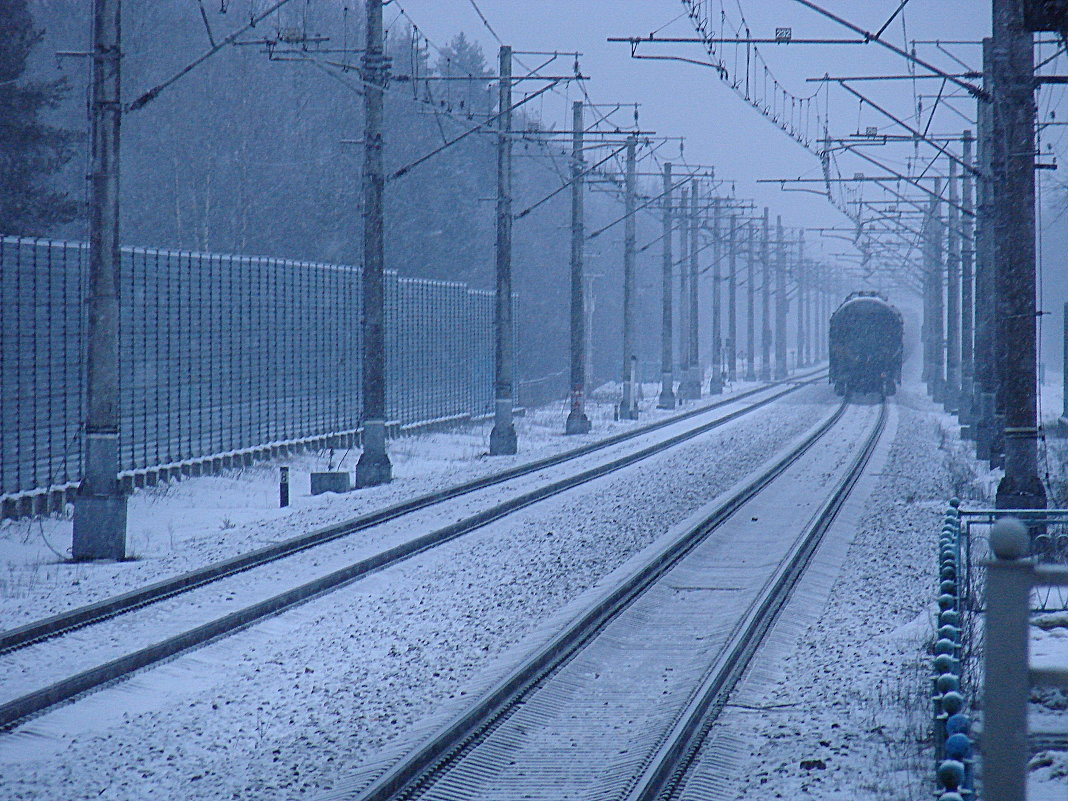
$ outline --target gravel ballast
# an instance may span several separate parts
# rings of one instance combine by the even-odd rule
[[[5,792],[15,798],[292,798],[325,789],[446,700],[461,693],[472,677],[544,619],[582,593],[696,507],[758,467],[784,444],[830,412],[832,398],[825,386],[806,390],[665,454],[523,512],[482,531],[217,644],[211,645],[33,722],[0,743]]]

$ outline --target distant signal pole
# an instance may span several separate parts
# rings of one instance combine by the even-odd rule
[[[127,500],[118,480],[120,419],[119,377],[120,263],[119,240],[119,165],[121,114],[121,0],[94,0],[91,111],[91,156],[89,221],[88,338],[86,386],[86,421],[83,436],[83,479],[74,500],[72,555],[75,560],[126,558]]]

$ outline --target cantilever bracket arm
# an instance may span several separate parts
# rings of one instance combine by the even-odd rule
[[[275,12],[291,0],[279,0],[265,10],[251,17],[249,23],[217,42],[212,41],[212,46],[204,53],[195,59],[169,78],[144,93],[126,107],[125,111],[129,112],[138,110],[156,97],[165,89],[176,82],[227,45],[234,44],[239,37]]]
[[[865,42],[872,42],[878,44],[911,62],[940,76],[969,92],[974,97],[987,101],[991,99],[988,92],[981,88],[950,74],[898,47],[880,38],[880,34],[873,34],[826,10],[810,0],[793,0],[815,12],[845,27],[864,38]]]
[[[924,133],[912,127],[901,119],[850,86],[843,80],[839,80],[838,84],[847,91],[906,130],[915,137],[923,141],[960,166],[966,171],[976,176],[981,175],[980,170],[973,165],[967,163],[948,150],[945,146],[930,138]]]

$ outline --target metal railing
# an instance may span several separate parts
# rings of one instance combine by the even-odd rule
[[[121,478],[129,487],[235,464],[295,448],[345,447],[358,441],[361,417],[361,275],[359,267],[285,259],[126,247],[121,252],[120,281]],[[0,504],[4,515],[48,512],[62,504],[79,481],[84,385],[85,318],[83,300],[88,249],[85,243],[0,236]],[[493,295],[458,283],[386,275],[388,409],[392,431],[491,413],[494,396]]]
[[[1030,756],[1028,738],[1028,711],[1031,689],[1035,685],[1068,689],[1068,665],[1063,669],[1034,669],[1029,664],[1030,619],[1034,587],[1068,589],[1068,567],[1045,565],[1028,556],[1032,549],[1032,533],[1043,523],[1044,513],[1014,513],[1026,519],[1032,530],[1017,518],[1003,518],[992,527],[990,542],[993,558],[986,563],[986,622],[983,754],[983,792],[986,797],[1000,801],[1025,801],[1027,794],[1028,762]],[[1068,519],[1068,511],[1056,510],[1060,520]]]
[[[941,791],[941,801],[954,801],[972,793],[974,782],[970,717],[967,712],[971,678],[966,672],[966,646],[970,640],[962,623],[962,580],[964,576],[960,502],[954,498],[945,514],[939,541],[939,579],[937,639],[934,648],[932,685],[933,729],[936,752],[936,774]]]
[[[939,612],[937,637],[934,648],[933,705],[936,770],[941,801],[955,801],[980,794],[999,801],[1023,801],[1024,795],[1006,795],[1003,777],[1008,769],[1012,788],[1025,792],[1028,755],[1027,708],[1031,684],[1065,681],[1051,672],[1027,672],[1028,623],[1031,614],[1068,608],[1068,581],[1048,581],[1066,574],[1064,567],[1050,567],[1051,563],[1068,561],[1068,510],[963,510],[955,498],[945,514],[939,542]],[[977,787],[969,711],[980,696],[981,679],[984,723],[982,741],[983,787]],[[998,553],[999,536],[1003,541],[1006,526],[1015,533],[1007,538],[1015,544]],[[1003,588],[1005,575],[1011,579],[1008,591]],[[1008,718],[1003,710],[1009,706],[1013,711]],[[991,675],[992,659],[998,663]]]

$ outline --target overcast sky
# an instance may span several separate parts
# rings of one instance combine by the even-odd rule
[[[756,184],[756,179],[821,174],[817,160],[737,96],[710,68],[676,62],[631,60],[627,44],[608,44],[607,37],[641,35],[657,30],[661,36],[694,36],[693,28],[680,0],[475,0],[496,34],[517,50],[580,50],[583,72],[591,76],[587,89],[595,102],[640,102],[642,127],[664,134],[685,136],[687,161],[716,164],[721,177],[736,179],[738,194],[768,205],[790,225],[840,226],[845,219],[817,195],[781,192],[776,184]],[[908,70],[904,60],[876,44],[827,46],[794,44],[764,46],[761,50],[774,76],[795,96],[809,95],[819,86],[804,79],[824,75],[902,74]],[[990,31],[989,3],[975,0],[912,0],[888,28],[884,38],[900,47],[907,40],[979,40]],[[791,0],[722,0],[724,10],[734,24],[743,13],[754,37],[773,37],[777,27],[790,27],[794,38],[849,38],[850,31]],[[469,0],[399,0],[429,38],[440,45],[461,30],[478,39],[491,62],[499,44],[482,23]],[[890,132],[889,121],[870,108],[860,112],[858,101],[836,86],[829,94],[830,136],[843,136],[873,125]],[[855,84],[891,112],[911,119],[914,112],[913,92],[936,95],[942,81],[925,80]],[[826,0],[822,6],[871,32],[880,28],[899,4],[898,0]],[[961,71],[958,59],[972,69],[981,70],[981,51],[976,44],[947,45],[919,44],[917,55],[946,70]],[[956,135],[973,125],[964,118],[975,116],[975,102],[968,99],[953,99],[939,105],[929,131]],[[912,146],[874,149],[871,154],[903,168]],[[706,57],[699,45],[680,45],[647,51],[701,59]],[[546,117],[561,120],[573,92],[567,98],[556,96],[542,109]],[[877,174],[882,171],[857,159],[842,161],[842,174]],[[1056,86],[1041,93],[1043,112],[1055,107],[1065,88]],[[848,250],[846,243],[827,241],[826,253]],[[719,19],[720,0],[706,4]],[[1051,141],[1059,142],[1061,128],[1051,128]],[[399,12],[387,6],[387,24]],[[934,104],[929,97],[922,102],[926,111]],[[961,94],[950,85],[944,93]],[[1063,67],[1064,59],[1046,69]]]

